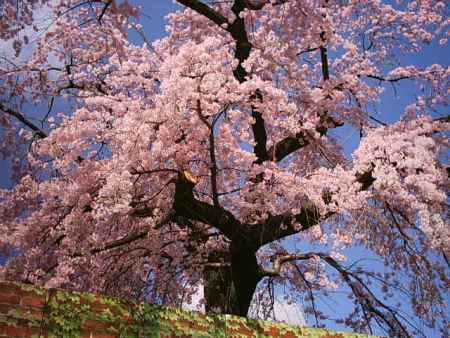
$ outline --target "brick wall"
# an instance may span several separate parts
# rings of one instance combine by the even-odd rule
[[[163,308],[147,304],[131,303],[108,297],[86,293],[68,292],[63,290],[38,288],[30,285],[0,281],[0,337],[52,337],[73,338],[77,337],[96,338],[154,337],[169,338],[175,337],[216,338],[245,338],[250,337],[261,338],[272,337],[295,338],[299,337],[322,338],[360,338],[369,336],[360,334],[330,332],[326,330],[290,326],[286,324],[252,320],[229,315],[207,316],[200,313],[170,308]]]

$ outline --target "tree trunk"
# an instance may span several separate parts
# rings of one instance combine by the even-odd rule
[[[232,314],[236,313],[238,308],[237,304],[236,295],[232,279],[231,266],[214,267],[205,267],[203,272],[204,292],[204,297],[206,302],[205,309],[207,313],[222,314]]]
[[[233,285],[232,276],[230,252],[226,250],[212,250],[208,256],[208,261],[212,263],[210,266],[206,265],[203,271],[204,297],[206,302],[205,309],[207,313],[222,314],[228,314],[235,313],[236,303],[237,305],[235,290]]]
[[[256,258],[255,251],[247,247],[243,241],[237,242],[233,241],[228,252],[212,252],[210,255],[210,262],[219,261],[231,264],[230,265],[224,264],[217,266],[209,266],[205,267],[203,275],[204,283],[204,295],[206,303],[205,307],[206,313],[227,314],[232,314],[242,316],[247,316],[251,301],[257,285],[261,278]]]

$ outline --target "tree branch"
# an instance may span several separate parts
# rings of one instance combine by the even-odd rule
[[[329,80],[329,68],[328,61],[327,48],[323,46],[320,47],[320,52],[322,68],[322,72],[323,80],[325,81]],[[322,33],[321,36],[322,38]]]
[[[47,137],[47,134],[40,128],[26,118],[23,114],[3,105],[4,104],[0,103],[0,110],[1,110],[7,114],[14,117],[28,127],[33,131],[35,135],[42,139]]]
[[[310,203],[302,207],[300,212],[296,214],[282,214],[269,216],[265,222],[252,225],[248,225],[249,230],[254,234],[254,239],[259,246],[261,246],[308,229],[335,214],[331,212],[321,216],[319,209],[314,204]],[[366,172],[356,175],[356,181],[361,184],[361,190],[363,191],[368,189],[376,179],[372,175],[372,168]],[[331,196],[324,194],[322,198],[327,205],[331,200]],[[301,229],[295,226],[296,223],[300,225]]]
[[[360,277],[350,271],[342,266],[333,258],[325,253],[317,252],[312,252],[304,254],[291,254],[279,256],[274,259],[272,268],[268,269],[260,267],[261,273],[264,276],[270,276],[272,277],[280,275],[282,267],[285,263],[300,260],[308,260],[317,257],[326,263],[338,272],[354,294],[357,300],[364,312],[368,312],[376,316],[386,324],[390,331],[390,332],[400,336],[410,337],[410,336],[397,317],[397,313],[392,309],[377,298]],[[371,330],[370,325],[370,319],[365,315],[368,328]],[[375,307],[378,306],[388,312],[384,313]]]
[[[274,259],[272,268],[270,269],[265,268],[261,267],[261,272],[263,276],[270,276],[275,277],[280,275],[282,266],[287,262],[289,262],[299,260],[307,260],[312,259],[314,255],[310,253],[306,254],[291,254],[287,255],[279,256]]]
[[[298,150],[310,144],[309,140],[305,137],[304,133],[300,132],[293,136],[287,137],[280,141],[274,144],[268,151],[269,159],[272,161],[278,162],[297,150]]]
[[[295,215],[282,215],[270,216],[264,224],[250,225],[244,225],[239,223],[232,214],[222,208],[213,206],[195,199],[192,190],[176,194],[175,208],[180,214],[191,219],[204,222],[221,230],[230,240],[237,232],[251,237],[253,242],[262,245],[298,232],[294,224],[299,222],[304,230],[310,228],[329,215],[321,216],[317,208],[312,205],[302,208],[301,212]],[[228,24],[226,29],[234,39],[236,45],[235,56],[239,63],[233,72],[236,79],[241,83],[245,82],[248,74],[242,63],[249,57],[252,46],[246,32],[244,19],[239,16],[246,8],[255,10],[264,4],[257,5],[244,0],[235,0],[231,9],[237,18],[231,23],[227,23],[225,18],[221,19],[221,14],[201,2],[193,0],[179,0],[178,2],[198,12],[219,25]],[[267,135],[264,120],[261,114],[252,105],[252,115],[256,122],[252,126],[255,143],[254,152],[257,158],[256,163],[262,163],[268,160],[279,161],[295,151],[309,144],[309,142],[303,133],[299,133],[293,137],[288,137],[278,142],[267,152]],[[322,135],[326,133],[329,127],[335,127],[339,125],[331,117],[323,116],[323,125],[319,126],[318,130]],[[328,61],[325,47],[320,47],[323,74],[324,80],[329,80]],[[250,99],[262,101],[263,97],[261,92],[257,90]],[[320,37],[325,41],[324,33]],[[225,215],[225,221],[220,218]]]
[[[101,246],[93,248],[86,252],[93,255],[101,252],[110,250],[121,246],[126,245],[141,239],[145,238],[148,234],[150,230],[143,230],[143,231],[123,237],[119,239],[114,241],[108,242]],[[154,226],[155,229],[159,228],[165,224],[169,222],[174,220],[174,213],[171,213],[160,222]],[[80,257],[86,255],[82,251],[78,251],[71,255],[74,257]]]
[[[402,76],[394,78],[386,78],[382,76],[376,75],[366,75],[366,77],[377,80],[381,82],[397,82],[405,79],[409,79],[412,77],[408,76]]]
[[[202,2],[197,0],[178,0],[176,1],[183,5],[192,9],[193,10],[206,17],[221,27],[225,24],[229,24],[228,20],[221,14]]]
[[[378,317],[380,319],[389,327],[390,333],[400,337],[410,337],[410,336],[399,320],[395,311],[378,299],[362,280],[358,276],[344,268],[334,259],[326,254],[316,254],[325,262],[339,272],[342,278],[350,288],[357,299],[363,311],[367,311]],[[377,305],[387,311],[389,313],[384,313],[375,307]],[[369,321],[367,324],[370,329]],[[366,289],[366,292],[362,291]]]
[[[251,10],[260,10],[267,4],[271,3],[273,5],[271,6],[280,5],[288,2],[290,0],[277,0],[273,1],[265,0],[259,2],[255,2],[251,0],[245,0],[246,7]]]
[[[236,219],[232,213],[219,206],[214,206],[202,201],[197,200],[194,196],[193,189],[197,182],[188,176],[194,177],[188,172],[179,173],[179,176],[176,182],[175,193],[173,208],[177,216],[185,217],[193,221],[199,221],[209,225],[218,229],[230,240],[242,233],[241,229],[241,223]]]
[[[332,213],[321,216],[318,208],[311,203],[301,208],[300,212],[296,214],[289,214],[291,213],[269,216],[265,222],[248,226],[254,234],[256,243],[260,246],[262,246],[269,243],[311,228],[332,215]],[[297,224],[301,227],[299,230],[299,227],[295,225]]]
[[[231,23],[219,13],[202,2],[195,0],[178,0],[178,2],[194,10],[214,22],[222,28],[226,29],[235,41],[235,58],[239,61],[237,66],[233,71],[234,76],[239,83],[244,83],[247,79],[248,74],[243,66],[243,62],[249,57],[252,46],[248,38],[247,32],[245,28],[245,24],[244,19],[240,17],[241,12],[248,8],[248,1],[242,0],[235,0],[231,9],[237,18]],[[254,148],[254,152],[257,158],[256,163],[262,163],[269,159],[266,145],[267,141],[267,133],[265,127],[265,123],[261,113],[252,105],[252,116],[256,122],[251,126],[256,144]],[[256,91],[250,98],[262,102],[262,95],[260,91]]]
[[[245,28],[245,23],[244,19],[240,17],[241,12],[247,8],[247,1],[240,0],[236,0],[232,6],[232,10],[236,17],[235,21],[230,25],[227,30],[231,35],[235,41],[236,46],[235,57],[239,62],[233,73],[235,78],[241,83],[246,82],[248,74],[243,65],[249,56],[252,48],[253,47],[248,38],[247,32]],[[261,114],[252,103],[252,116],[255,121],[255,123],[251,126],[255,142],[254,152],[257,158],[256,163],[260,164],[267,160],[268,160],[267,143],[267,134],[264,120]],[[254,94],[249,98],[252,100],[256,100],[262,103],[263,101],[263,94],[257,89]]]
[[[299,132],[294,136],[290,136],[283,139],[279,141],[269,148],[268,153],[268,160],[278,162],[282,160],[289,155],[298,150],[305,147],[310,144],[310,140],[307,137],[303,132]],[[327,115],[323,115],[321,118],[322,122],[320,126],[316,128],[317,132],[322,136],[325,135],[330,128],[335,128],[343,125],[343,123],[338,122],[333,119]]]
[[[312,286],[310,281],[308,281],[303,273],[297,265],[294,266],[298,273],[308,289],[309,296],[313,313],[314,314],[315,322],[316,327],[319,327],[319,315],[316,306],[315,296],[314,295]]]
[[[112,0],[108,0],[103,4],[103,8],[102,8],[101,12],[97,18],[98,23],[101,25],[102,25],[102,19],[105,14],[109,6],[110,7],[112,3]]]
[[[305,134],[301,132],[292,137],[288,137],[274,144],[268,151],[268,159],[274,161],[280,161],[287,156],[296,151],[306,146],[310,143]],[[329,66],[327,50],[325,46],[326,40],[325,33],[324,31],[320,33],[320,38],[323,44],[319,47],[321,62],[322,76],[324,81],[328,81],[330,77],[329,70]],[[330,128],[333,128],[344,125],[335,121],[328,114],[328,112],[323,112],[320,117],[321,123],[317,128],[317,130],[321,136],[325,135]],[[307,52],[317,50],[317,48],[307,50]]]
[[[217,180],[218,170],[216,158],[215,148],[215,144],[214,127],[217,120],[218,119],[214,119],[212,124],[211,125],[209,137],[209,149],[211,165],[210,164],[211,180],[211,188],[212,192],[213,204],[216,207],[220,207],[219,201],[219,197],[217,185]]]

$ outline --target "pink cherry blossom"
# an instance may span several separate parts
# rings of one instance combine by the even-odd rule
[[[312,325],[322,325],[322,319],[332,319],[357,331],[402,337],[425,336],[431,331],[448,336],[448,280],[450,245],[448,221],[448,145],[449,118],[443,113],[448,105],[450,68],[440,64],[421,65],[412,61],[429,44],[443,50],[448,33],[448,11],[443,1],[398,1],[240,0],[211,2],[196,0],[177,0],[184,8],[168,16],[167,36],[153,42],[131,43],[128,30],[146,31],[139,7],[121,1],[19,1],[6,1],[0,8],[7,19],[0,22],[0,39],[10,43],[16,55],[0,59],[0,153],[13,164],[12,188],[0,190],[0,253],[11,258],[0,269],[1,278],[79,290],[86,290],[178,307],[203,286],[206,311],[247,315],[251,300],[270,310],[272,290],[285,288],[288,301],[304,299]],[[34,39],[33,51],[27,60],[19,59],[30,40],[23,32],[32,26],[37,8],[46,5],[51,15],[51,24]],[[343,291],[349,295],[350,311],[337,319],[317,299],[331,297]],[[411,90],[406,107],[385,107],[383,92],[406,83]],[[350,155],[342,127],[361,137],[356,148]],[[376,116],[377,106],[399,118],[391,124]],[[395,293],[402,295],[405,304],[395,305]]]

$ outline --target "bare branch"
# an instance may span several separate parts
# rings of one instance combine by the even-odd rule
[[[98,23],[101,25],[102,25],[102,19],[106,12],[108,8],[112,3],[112,0],[107,0],[103,5],[103,7],[101,12],[97,18]]]
[[[176,1],[183,5],[190,8],[198,13],[203,15],[215,23],[219,26],[221,26],[229,23],[227,19],[221,14],[202,2],[197,0],[178,0]]]
[[[397,82],[405,79],[409,79],[412,77],[408,76],[403,76],[392,78],[387,78],[382,76],[376,75],[366,75],[366,77],[373,79],[379,80],[381,82]]]
[[[282,266],[287,262],[289,262],[299,260],[308,260],[312,258],[313,258],[314,254],[291,254],[289,255],[285,255],[277,257],[274,259],[272,268],[270,269],[265,268],[261,267],[261,273],[265,276],[278,276],[280,275]]]
[[[315,320],[315,323],[318,328],[319,326],[319,319],[318,312],[316,308],[315,296],[314,295],[312,287],[311,282],[308,281],[303,273],[297,265],[295,265],[295,267],[301,278],[305,284],[307,286],[311,304]]]
[[[273,267],[270,270],[262,267],[260,268],[262,276],[279,276],[283,265],[288,262],[303,260],[308,260],[317,257],[338,272],[352,291],[359,303],[364,313],[368,312],[377,317],[386,324],[390,331],[390,333],[404,337],[411,337],[401,323],[395,310],[392,309],[376,297],[359,276],[358,276],[342,266],[333,258],[325,253],[317,252],[309,252],[311,253],[299,254],[292,254],[279,256],[274,259]],[[366,314],[367,326],[371,331],[369,318]],[[386,312],[381,311],[377,307],[383,308]]]
[[[265,5],[270,3],[274,6],[276,5],[280,5],[288,2],[290,0],[281,0],[271,1],[267,0],[259,1],[249,0],[245,0],[246,7],[251,10],[261,10]]]
[[[0,110],[11,116],[15,117],[16,119],[31,129],[38,137],[42,139],[47,137],[47,134],[40,128],[33,123],[23,115],[23,114],[8,107],[7,107],[1,103],[0,104]]]

